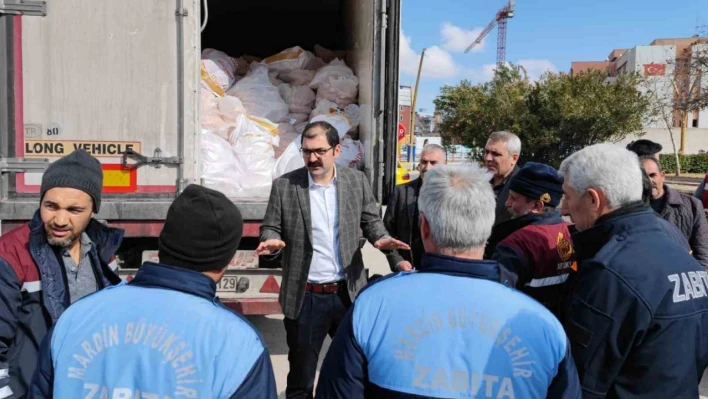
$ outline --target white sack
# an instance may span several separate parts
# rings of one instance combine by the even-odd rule
[[[294,126],[288,123],[281,123],[278,125],[279,137],[279,142],[278,146],[274,150],[276,159],[279,159],[280,157],[287,148],[299,135]]]
[[[298,86],[292,87],[291,85],[284,83],[279,86],[279,91],[284,101],[289,105],[289,109],[291,113],[311,113],[315,101],[315,93],[309,87],[303,86]]]
[[[241,189],[235,178],[238,172],[236,158],[228,141],[212,133],[206,129],[202,129],[200,137],[201,147],[201,176],[206,187],[217,190],[221,192],[228,197],[234,197]]]
[[[282,71],[278,74],[278,78],[284,82],[292,85],[293,86],[308,86],[312,81],[316,73],[314,70],[297,69],[289,70]]]
[[[277,88],[270,83],[268,75],[268,70],[265,68],[259,68],[235,84],[227,93],[239,98],[250,115],[267,119],[273,122],[282,122],[288,120],[289,109],[288,105],[283,101]]]
[[[336,103],[338,107],[343,108],[349,105],[357,102],[358,86],[358,77],[351,75],[353,76],[328,76],[324,81],[319,84],[319,88],[317,92],[317,99],[325,99]]]
[[[305,166],[304,159],[300,153],[301,143],[301,135],[299,134],[288,146],[282,154],[277,160],[274,168],[272,177],[274,179],[279,177],[286,173],[296,170]]]
[[[294,126],[297,133],[300,135],[302,134],[305,128],[309,123],[310,122],[304,121],[306,122],[299,123]]]
[[[213,88],[212,82],[225,91],[231,87],[237,80],[236,70],[237,66],[235,60],[226,54],[220,51],[212,49],[204,49],[201,56],[202,80],[203,86],[210,88],[218,94],[222,95],[224,94]],[[206,78],[204,75],[206,72]]]
[[[314,118],[316,116],[321,115],[325,115],[339,112],[339,108],[336,103],[330,101],[325,99],[317,99],[315,107],[310,114],[310,118]]]
[[[351,125],[347,117],[342,114],[329,114],[327,115],[319,115],[311,119],[310,123],[311,122],[324,121],[330,123],[338,132],[340,139],[344,137],[350,129]]]
[[[223,119],[228,122],[236,122],[236,117],[240,114],[246,114],[247,110],[239,98],[230,95],[226,95],[223,97],[218,99],[218,106],[219,112]]]
[[[300,123],[309,121],[310,117],[311,116],[307,113],[292,113],[288,116],[290,116],[289,122],[294,125],[300,124]]]
[[[236,175],[234,175],[240,190],[232,196],[236,198],[267,199],[269,195],[272,182],[272,172],[275,165],[274,146],[279,145],[278,126],[265,119],[239,114],[236,119],[235,128],[231,133],[229,140],[231,148],[236,160]]]
[[[235,130],[232,134],[232,144],[231,148],[235,156],[237,163],[238,183],[240,187],[240,191],[235,194],[235,198],[268,199],[272,184],[272,172],[275,165],[275,161],[274,150],[270,140],[258,134],[249,134],[237,135]]]
[[[336,158],[335,163],[340,166],[359,169],[361,165],[363,157],[363,147],[360,141],[353,140],[348,136],[347,136],[341,140],[341,144],[342,150],[338,158]]]
[[[316,58],[311,52],[304,50],[301,47],[297,46],[282,51],[279,53],[265,59],[260,63],[272,71],[277,71],[299,69],[315,69],[318,65]]]
[[[351,124],[351,129],[350,127],[349,134],[356,130],[360,123],[360,109],[358,105],[354,104],[349,104],[351,105],[346,106],[343,111],[344,115],[348,118]]]
[[[318,89],[321,83],[325,82],[326,79],[332,77],[352,77],[356,78],[352,70],[342,61],[338,59],[335,59],[326,66],[318,70],[315,76],[309,86],[314,89]],[[358,85],[358,78],[357,83]]]

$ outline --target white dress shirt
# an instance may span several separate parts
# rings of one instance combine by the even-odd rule
[[[337,197],[337,175],[335,166],[334,179],[327,185],[322,185],[314,182],[310,174],[308,173],[313,245],[313,255],[309,270],[308,281],[314,283],[328,283],[343,280],[344,274],[339,251],[339,219]]]

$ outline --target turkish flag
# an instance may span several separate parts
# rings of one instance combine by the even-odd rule
[[[645,64],[644,67],[644,75],[647,76],[664,76],[666,71],[666,65],[664,64],[657,64],[651,63],[653,64]]]

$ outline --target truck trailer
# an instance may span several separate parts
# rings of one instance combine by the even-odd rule
[[[311,51],[315,45],[346,51],[346,61],[359,79],[358,101],[361,114],[359,138],[364,148],[363,168],[378,202],[382,205],[395,183],[400,0],[183,0],[161,1],[129,0],[64,0],[58,1],[0,0],[0,96],[6,100],[0,108],[0,232],[5,233],[29,221],[39,207],[39,190],[43,171],[50,163],[80,147],[101,160],[104,174],[104,198],[96,219],[126,231],[118,257],[120,276],[128,280],[145,260],[156,259],[158,237],[171,202],[188,184],[202,184],[200,173],[200,57],[203,49],[212,48],[234,55],[246,54],[264,58],[296,45]],[[279,260],[269,261],[254,255],[267,202],[235,200],[245,220],[242,243],[223,280],[218,284],[218,296],[228,306],[244,314],[269,314],[281,312],[277,299],[281,275]]]

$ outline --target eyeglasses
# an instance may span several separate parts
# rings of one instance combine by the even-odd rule
[[[308,158],[313,154],[314,154],[318,157],[322,157],[323,156],[330,150],[334,148],[335,147],[330,147],[326,149],[321,148],[317,149],[310,150],[312,149],[301,148],[300,151],[303,157]]]

